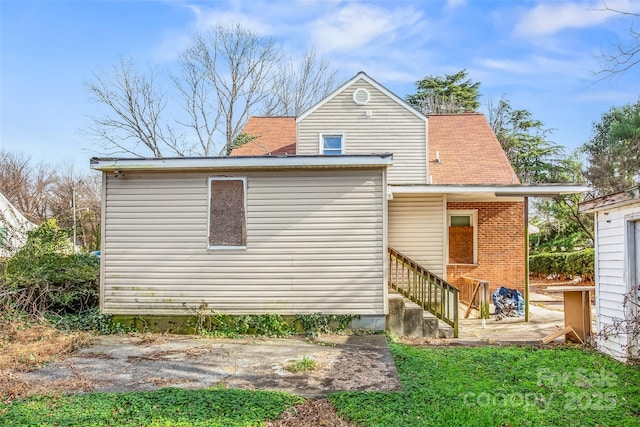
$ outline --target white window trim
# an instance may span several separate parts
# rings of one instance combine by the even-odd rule
[[[346,138],[346,134],[343,132],[324,132],[319,134],[319,153],[320,155],[324,155],[324,137],[336,136],[340,136],[341,138],[341,155],[345,155]]]
[[[232,180],[243,181],[243,187],[244,201],[243,199],[245,218],[245,226],[247,221],[247,177],[222,176],[214,176],[208,178],[208,200],[207,207],[208,205],[207,220],[207,250],[247,250],[247,245],[233,246],[209,245],[209,239],[211,235],[211,185],[212,181]]]
[[[448,231],[451,224],[451,216],[464,216],[466,215],[471,216],[471,221],[473,228],[473,264],[449,264],[449,243],[447,238],[447,243],[446,254],[447,264],[452,265],[478,265],[478,214],[477,210],[447,210],[447,235],[448,237]]]

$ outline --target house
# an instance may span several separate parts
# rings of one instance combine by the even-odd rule
[[[458,288],[464,276],[489,281],[493,288],[503,285],[526,290],[526,196],[583,191],[584,187],[573,185],[528,186],[521,185],[483,114],[425,116],[367,75],[361,72],[299,117],[251,118],[244,129],[253,139],[224,158],[134,159],[92,158],[91,167],[103,172],[101,307],[104,312],[124,316],[147,315],[179,315],[203,301],[216,310],[232,314],[273,313],[288,315],[317,312],[360,315],[360,325],[380,329],[389,311],[388,285],[412,295],[431,298],[421,303],[449,323],[457,322]],[[413,266],[406,275],[398,269]]]
[[[580,211],[594,214],[595,240],[596,325],[599,332],[597,344],[600,350],[620,360],[636,359],[640,357],[638,340],[640,329],[639,317],[640,289],[640,186],[625,191],[585,201],[579,205]],[[630,299],[625,303],[625,294]]]
[[[0,258],[10,257],[14,254],[23,246],[27,239],[27,232],[37,227],[25,217],[19,210],[14,207],[4,195],[0,192]]]

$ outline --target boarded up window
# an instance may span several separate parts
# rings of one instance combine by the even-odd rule
[[[213,247],[218,246],[241,247],[246,246],[245,189],[245,185],[246,181],[244,179],[210,178],[209,246]]]
[[[474,264],[475,260],[474,252],[475,248],[475,244],[474,240],[475,236],[473,224],[473,215],[449,215],[449,234],[448,238],[449,242],[448,261],[451,264]]]

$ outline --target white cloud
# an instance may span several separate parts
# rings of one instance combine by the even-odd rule
[[[452,10],[462,6],[466,5],[467,1],[468,0],[447,0],[445,8],[447,10]]]
[[[536,79],[541,79],[544,75],[548,76],[567,77],[571,79],[591,79],[592,73],[588,70],[593,69],[593,58],[567,57],[559,59],[538,55],[532,55],[522,59],[515,60],[509,59],[499,59],[485,58],[478,61],[480,66],[487,69],[504,73],[503,75],[535,76]]]
[[[586,2],[551,2],[540,3],[525,13],[515,27],[515,34],[522,36],[541,35],[550,35],[569,28],[585,28],[599,25],[611,18],[619,15],[611,11],[606,11],[605,6],[613,10],[637,13],[640,9],[640,3],[629,0],[612,0],[604,3],[600,0],[593,0]]]
[[[411,8],[406,8],[389,10],[375,6],[356,3],[348,3],[347,5],[309,24],[313,44],[322,52],[346,52],[365,47],[375,42],[378,47],[388,45],[407,34],[415,30],[421,18],[421,12]]]

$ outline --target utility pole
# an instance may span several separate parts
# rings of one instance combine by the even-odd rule
[[[75,255],[76,251],[77,233],[76,220],[76,195],[75,188],[73,188],[72,191],[72,200],[73,222],[73,239],[72,243],[73,247],[73,252]]]

